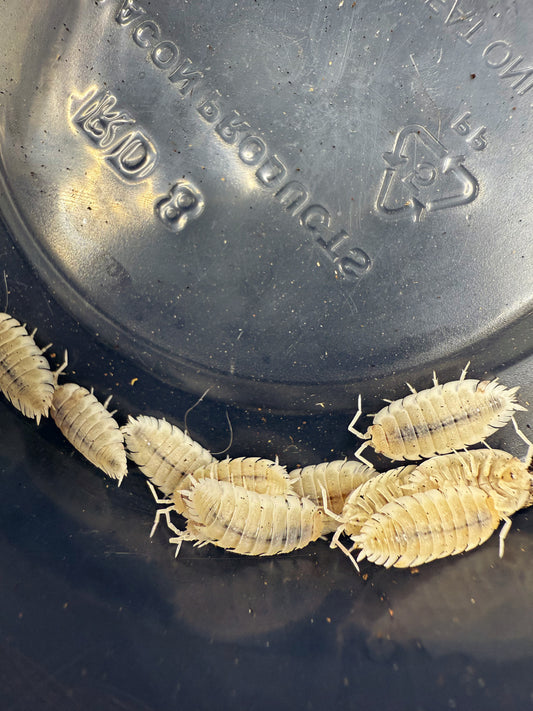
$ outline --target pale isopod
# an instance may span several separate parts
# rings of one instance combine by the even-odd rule
[[[361,397],[357,412],[347,429],[355,435],[366,440],[356,452],[356,457],[367,463],[360,454],[370,443],[377,452],[395,460],[414,460],[452,452],[464,448],[469,445],[483,441],[497,429],[511,420],[515,411],[526,409],[514,401],[518,388],[508,388],[500,384],[497,379],[491,381],[465,380],[468,363],[458,380],[439,385],[435,375],[433,388],[417,392],[410,386],[412,393],[405,398],[392,402],[374,415],[373,422],[364,435],[353,428],[361,413]]]
[[[58,375],[67,366],[66,357],[64,363],[55,374],[51,372],[49,364],[43,353],[49,348],[51,344],[40,350],[33,339],[36,329],[30,335],[24,325],[6,313],[0,313],[0,388],[8,400],[27,417],[32,418],[39,424],[41,417],[48,417]]]
[[[417,566],[436,559],[470,550],[486,541],[498,526],[500,519],[492,497],[478,487],[461,485],[447,487],[442,490],[433,489],[407,496],[403,496],[386,505],[366,521],[358,535],[354,539],[355,547],[361,549],[356,562],[365,558],[379,565],[401,567]],[[499,537],[502,542],[507,532],[510,521],[506,520]]]
[[[110,398],[103,404],[88,390],[74,383],[66,383],[56,388],[51,405],[51,415],[58,427],[66,438],[85,458],[112,478],[119,480],[119,485],[127,472],[127,463],[123,437],[117,422],[107,408]]]
[[[490,495],[493,500],[496,510],[501,517],[509,516],[525,506],[528,502],[531,485],[531,475],[528,469],[528,462],[522,462],[508,452],[486,448],[437,456],[418,464],[407,478],[403,489],[406,494],[436,488],[441,489],[449,485],[464,484],[476,486]]]
[[[302,498],[294,494],[278,495],[261,494],[230,483],[209,478],[193,481],[190,489],[183,493],[187,523],[186,530],[182,532],[170,525],[179,535],[169,540],[177,545],[176,556],[183,541],[195,541],[197,545],[202,546],[210,543],[239,554],[265,556],[286,553],[302,548],[321,536],[323,511],[307,498]],[[169,509],[160,509],[156,515],[156,519],[163,514],[168,516]],[[159,499],[157,503],[169,503]]]
[[[359,532],[364,522],[374,513],[379,510],[386,504],[405,494],[404,485],[408,480],[411,473],[417,465],[408,465],[393,469],[376,475],[364,482],[347,497],[341,513],[336,519],[342,525],[336,528],[336,533],[332,541],[332,548],[342,532],[350,536]]]
[[[363,483],[377,475],[375,469],[356,461],[340,460],[308,466],[291,471],[288,476],[293,480],[292,489],[300,496],[307,497],[317,505],[321,507],[324,501],[322,490],[322,486],[326,493],[326,502],[328,510],[337,515],[341,514],[347,497],[358,487]],[[337,519],[325,514],[322,535],[330,533],[336,530],[338,526]]]
[[[149,416],[140,415],[135,418],[129,415],[127,424],[122,428],[128,455],[139,467],[144,474],[166,495],[171,494],[185,475],[190,474],[200,467],[217,461],[212,455],[197,442],[192,439],[178,427],[164,420]]]
[[[208,477],[221,481],[228,481],[237,486],[241,486],[261,494],[283,494],[291,492],[291,482],[284,466],[279,465],[278,460],[274,461],[257,457],[239,457],[237,458],[228,458],[220,462],[216,461],[200,467],[190,474],[180,480],[171,495],[177,513],[183,513],[184,505],[182,498],[183,492],[191,487],[192,481]]]

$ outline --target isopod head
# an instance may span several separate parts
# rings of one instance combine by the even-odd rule
[[[514,456],[512,459],[502,464],[497,480],[494,484],[494,490],[491,494],[495,504],[495,507],[501,517],[507,516],[515,512],[526,505],[528,501],[531,484],[531,475],[526,465]]]

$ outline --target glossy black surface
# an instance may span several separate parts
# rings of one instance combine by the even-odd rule
[[[185,414],[207,386],[212,389],[187,417],[188,432],[215,453],[229,446],[229,456],[276,456],[289,468],[352,455],[359,443],[346,429],[361,390],[365,412],[377,412],[383,400],[407,395],[406,379],[419,390],[430,386],[433,366],[442,382],[456,379],[469,358],[471,376],[520,385],[520,403],[533,405],[533,368],[529,305],[533,289],[528,158],[531,146],[530,92],[487,62],[481,51],[499,38],[527,59],[531,33],[531,5],[521,2],[475,3],[464,8],[460,25],[449,2],[353,3],[219,3],[195,21],[193,3],[143,3],[161,26],[168,22],[175,42],[213,58],[210,80],[218,79],[251,125],[257,126],[295,164],[304,141],[306,178],[323,187],[333,214],[345,210],[356,184],[357,213],[348,227],[377,259],[367,277],[339,286],[327,259],[319,272],[310,271],[316,256],[305,231],[254,184],[243,198],[241,166],[206,129],[203,143],[180,122],[184,104],[170,105],[167,83],[114,18],[122,2],[30,3],[24,18],[17,2],[0,1],[5,23],[27,30],[0,39],[0,147],[2,154],[0,261],[9,294],[4,297],[0,279],[0,307],[34,329],[39,346],[53,341],[49,360],[59,365],[65,347],[69,353],[68,379],[91,388],[102,402],[111,392],[119,423],[142,412],[183,425]],[[0,708],[7,710],[101,711],[366,709],[423,711],[524,709],[532,705],[533,623],[533,518],[530,509],[516,514],[500,561],[497,534],[477,550],[406,571],[383,569],[364,562],[361,578],[341,553],[322,540],[297,553],[270,559],[247,559],[210,547],[185,546],[176,560],[163,525],[150,540],[155,507],[142,475],[133,466],[120,488],[81,458],[47,419],[37,427],[0,398]],[[169,332],[167,323],[182,307],[168,306],[156,271],[171,271],[171,261],[130,250],[131,243],[171,239],[153,226],[154,185],[135,206],[129,189],[69,125],[68,105],[55,100],[85,86],[78,78],[105,83],[140,115],[156,140],[191,140],[189,170],[197,170],[198,150],[212,156],[205,176],[206,210],[168,246],[172,253],[204,256],[205,246],[237,234],[228,224],[240,225],[231,259],[216,262],[200,281],[194,269],[187,284],[172,273],[176,289],[192,285],[196,298],[186,302],[187,328]],[[378,208],[385,152],[392,151],[402,126],[427,126],[476,175],[481,189],[472,202],[428,212],[419,223]],[[262,304],[263,326],[273,303],[277,304],[266,341],[251,320],[248,337],[234,331],[223,349],[217,330],[228,326],[220,314],[246,281],[250,289],[238,301],[244,312]],[[477,152],[449,123],[464,110],[472,110],[471,126],[486,125],[489,144]],[[139,270],[131,281],[98,250],[107,234],[113,260],[128,251]],[[508,425],[491,438],[490,444],[524,457],[525,446]],[[278,294],[286,288],[300,304],[294,342]],[[95,245],[93,267],[74,258],[85,229]],[[145,95],[115,79],[142,65]],[[255,260],[276,265],[270,279],[255,280]],[[305,347],[327,343],[334,369]],[[225,347],[242,355],[233,374],[220,355]],[[55,119],[45,141],[39,108],[46,105]],[[27,45],[42,47],[46,63],[32,55],[15,71]],[[346,127],[365,135],[354,158]],[[293,89],[282,79],[284,67],[301,70]],[[287,234],[299,244],[290,255],[277,249]],[[531,438],[531,413],[519,412],[516,420]],[[319,142],[336,130],[337,155]],[[285,368],[293,348],[302,369]],[[239,190],[218,186],[225,171]],[[287,281],[288,268],[297,269],[298,288]],[[390,463],[367,450],[381,471]],[[171,105],[178,120],[165,135]],[[232,285],[221,302],[217,281]],[[255,87],[251,58],[263,72]],[[114,205],[108,233],[98,231]],[[121,319],[143,319],[128,331]],[[141,290],[137,302],[128,297],[133,287]],[[484,24],[464,40],[480,17]],[[346,297],[347,311],[333,306]],[[68,279],[61,260],[71,261]],[[367,102],[353,109],[354,96]],[[98,173],[85,176],[89,163]]]

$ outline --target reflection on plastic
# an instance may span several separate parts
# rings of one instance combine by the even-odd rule
[[[528,550],[532,548],[533,533],[515,532],[515,537],[510,539],[503,560],[498,559],[496,543],[446,562],[432,564],[420,569],[420,573],[406,572],[396,576],[375,574],[375,569],[367,569],[374,592],[381,583],[388,594],[372,598],[373,592],[369,589],[356,601],[351,611],[339,628],[339,638],[342,645],[352,636],[364,631],[367,637],[367,652],[372,659],[386,661],[400,648],[416,645],[435,655],[444,655],[458,652],[486,659],[518,659],[533,654],[533,621],[531,617],[531,588],[533,584],[533,569],[529,564]]]
[[[230,642],[256,640],[257,636],[285,628],[289,625],[312,616],[331,590],[328,578],[318,571],[316,561],[308,554],[301,556],[293,554],[286,558],[233,562],[229,566],[215,556],[199,560],[200,552],[191,565],[183,561],[179,571],[179,581],[175,593],[176,615],[197,633],[211,640]]]

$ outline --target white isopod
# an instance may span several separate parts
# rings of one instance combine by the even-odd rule
[[[129,458],[133,460],[141,470],[164,494],[169,495],[174,491],[184,476],[191,474],[199,468],[217,461],[209,452],[180,429],[165,420],[143,415],[135,417],[128,416],[128,422],[122,429]]]
[[[432,388],[417,392],[410,386],[411,394],[400,400],[392,402],[374,415],[373,423],[363,435],[353,427],[361,414],[361,400],[359,396],[358,411],[347,428],[355,435],[366,440],[356,452],[356,457],[368,464],[360,454],[370,443],[377,452],[393,460],[414,460],[452,452],[483,441],[497,429],[510,421],[515,411],[526,409],[515,401],[518,387],[508,388],[500,384],[497,379],[491,381],[465,380],[468,363],[458,380],[439,385],[435,373],[433,378],[434,384]]]
[[[454,486],[447,486],[443,489],[432,489],[408,496],[403,496],[386,505],[366,521],[358,535],[354,537],[354,547],[361,549],[357,562],[365,558],[379,565],[401,567],[417,566],[445,556],[455,555],[478,546],[487,540],[498,526],[501,517],[496,510],[492,497],[478,487],[461,484]],[[500,534],[500,555],[503,555],[503,541],[509,529],[510,520],[505,518],[505,523]]]
[[[220,481],[227,481],[237,486],[241,486],[261,494],[270,494],[277,495],[291,492],[291,481],[284,466],[279,465],[278,460],[274,461],[257,457],[240,457],[236,458],[227,458],[221,462],[216,461],[200,467],[180,480],[171,495],[177,513],[183,513],[185,506],[182,499],[182,493],[191,488],[193,479],[197,481],[204,478],[211,478]]]
[[[317,505],[322,506],[324,502],[322,487],[325,491],[327,509],[337,515],[341,514],[347,497],[364,482],[374,478],[377,474],[375,469],[357,461],[335,460],[330,462],[322,463],[292,470],[289,474],[294,492],[303,497],[307,497]],[[336,518],[325,514],[322,534],[325,535],[336,530],[338,526]]]
[[[349,535],[355,543],[365,522],[375,513],[382,510],[385,505],[400,498],[432,489],[444,490],[451,486],[467,485],[479,488],[491,497],[492,503],[500,518],[508,521],[508,517],[523,507],[528,506],[532,481],[532,476],[528,469],[532,451],[531,446],[526,461],[522,462],[507,452],[487,448],[437,456],[417,464],[391,470],[378,475],[362,485],[348,497],[342,514],[336,518],[340,523],[330,547],[338,547],[349,557],[355,546],[348,550],[340,543],[339,538],[342,533]],[[504,536],[501,540],[501,556],[503,552]]]
[[[360,531],[362,526],[373,514],[381,509],[386,504],[406,494],[403,487],[411,472],[415,469],[417,465],[408,465],[377,474],[361,484],[347,497],[340,515],[330,511],[323,497],[323,506],[326,514],[336,521],[335,532],[330,545],[331,549],[337,547],[341,550],[354,562],[350,552],[340,541],[340,536],[344,534],[350,536],[357,535]]]
[[[437,456],[422,462],[416,466],[406,479],[403,489],[406,494],[437,488],[442,489],[450,485],[466,484],[478,487],[487,493],[493,499],[496,510],[501,517],[508,517],[528,504],[532,479],[529,469],[529,454],[525,462],[504,451],[486,448]]]
[[[58,376],[63,371],[67,364],[66,353],[64,363],[55,373],[51,372],[49,364],[43,354],[51,344],[41,349],[35,344],[34,338],[36,328],[30,335],[24,325],[6,313],[0,313],[0,388],[8,400],[27,417],[32,418],[39,424],[41,417],[48,416]]]
[[[103,404],[99,402],[92,392],[74,383],[66,383],[56,388],[50,409],[52,418],[65,437],[86,459],[106,473],[110,477],[119,480],[119,486],[127,471],[127,463],[123,437],[117,422],[107,408],[110,398]]]
[[[185,531],[180,531],[169,522],[169,514],[174,508],[172,502],[155,498],[158,503],[166,504],[171,503],[170,507],[158,510],[152,534],[161,515],[165,515],[170,528],[178,534],[169,541],[177,545],[176,556],[183,541],[194,541],[197,546],[212,544],[242,555],[254,555],[263,556],[287,553],[305,546],[321,536],[323,511],[309,500],[293,494],[279,495],[261,494],[225,481],[206,478],[191,483],[191,488],[183,493],[187,526]]]

